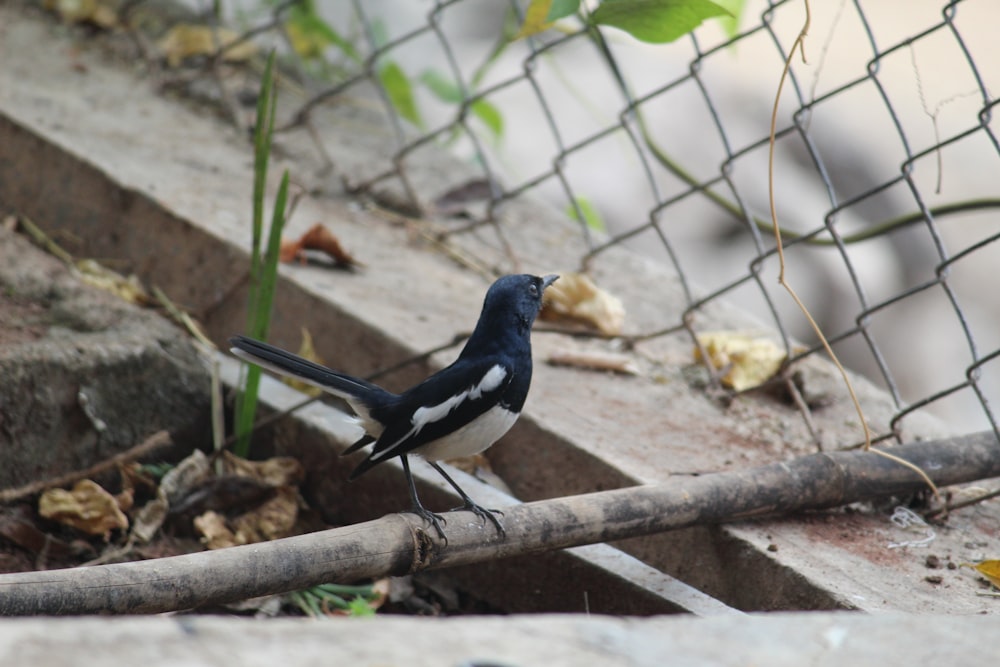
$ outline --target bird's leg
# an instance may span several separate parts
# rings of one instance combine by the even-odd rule
[[[444,518],[440,515],[427,510],[420,502],[416,491],[415,484],[410,469],[407,455],[400,456],[408,485],[413,507],[412,511],[428,523],[433,526],[440,538],[448,542],[443,530],[443,526],[446,522]]]
[[[453,479],[435,462],[428,461],[429,464],[451,485],[464,501],[464,506],[456,509],[462,509],[470,511],[483,519],[484,521],[489,520],[495,527],[498,533],[501,537],[505,537],[505,530],[496,515],[503,515],[502,511],[495,509],[484,508],[473,501],[469,495],[465,493]]]

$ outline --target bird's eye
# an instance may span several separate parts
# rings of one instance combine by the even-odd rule
[[[531,296],[537,296],[538,294],[538,288],[536,284],[532,283],[529,287],[529,292]]]

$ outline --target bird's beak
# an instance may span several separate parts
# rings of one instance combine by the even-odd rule
[[[544,293],[544,290],[558,279],[560,275],[553,274],[543,276],[542,281],[542,290]]]

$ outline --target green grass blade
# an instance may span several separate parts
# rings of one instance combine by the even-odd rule
[[[257,339],[266,339],[269,328],[277,271],[278,257],[287,201],[288,173],[284,174],[274,206],[267,252],[262,255],[264,205],[269,157],[275,119],[276,97],[273,81],[274,52],[267,59],[257,106],[257,116],[254,131],[254,163],[252,239],[248,295],[247,334]],[[233,452],[244,458],[249,453],[250,436],[255,418],[261,373],[260,367],[249,365],[241,378],[242,391],[237,397],[235,415],[237,442]]]

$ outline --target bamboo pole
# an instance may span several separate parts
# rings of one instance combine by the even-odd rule
[[[355,525],[258,544],[145,561],[70,569],[0,575],[0,615],[164,612],[301,589],[321,583],[343,582],[488,561],[500,558],[657,533],[687,527],[826,508],[881,497],[915,493],[927,487],[916,473],[873,452],[852,451],[817,454],[747,470],[673,479],[665,483],[534,502],[508,508],[503,519],[507,537],[502,541],[491,527],[467,511],[447,514],[447,544],[413,515],[397,514]],[[953,439],[910,444],[892,448],[894,454],[927,471],[936,484],[943,486],[1000,476],[1000,445],[992,431]]]

